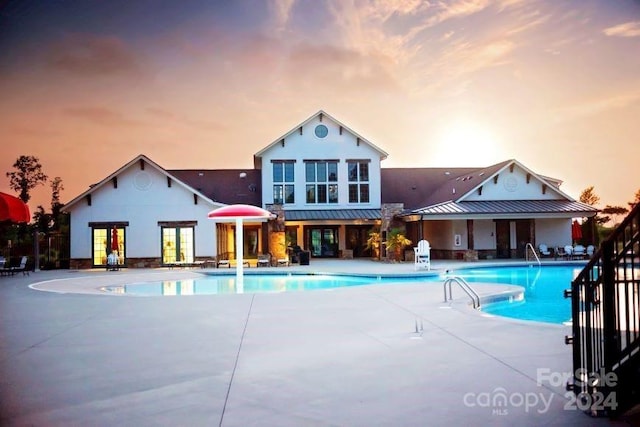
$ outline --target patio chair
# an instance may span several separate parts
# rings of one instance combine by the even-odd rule
[[[417,247],[414,247],[415,256],[414,259],[414,266],[415,270],[421,269],[425,269],[430,270],[430,243],[426,240],[419,240]]]
[[[564,250],[565,256],[568,260],[573,258],[573,247],[570,245],[566,245],[564,248]]]
[[[285,258],[281,258],[277,259],[276,265],[279,266],[289,266],[290,264],[290,260],[288,256],[283,257]]]
[[[11,271],[11,269],[7,264],[7,262],[5,258],[4,257],[0,257],[0,276],[9,275]]]
[[[549,257],[552,255],[547,245],[545,244],[540,244],[538,248],[539,250],[539,254],[544,257]]]
[[[595,246],[593,245],[588,245],[586,248],[586,254],[588,258],[590,258],[594,255],[595,251]]]
[[[584,246],[582,245],[576,245],[573,249],[573,258],[578,258],[583,260],[586,255],[586,250]]]
[[[258,255],[256,267],[270,267],[271,265],[271,255],[269,254],[260,254],[262,255]]]
[[[29,271],[26,268],[26,266],[28,258],[27,256],[22,256],[21,259],[19,266],[13,267],[10,268],[10,272],[12,276],[13,275],[19,272],[22,272],[24,276],[25,275],[29,275]]]

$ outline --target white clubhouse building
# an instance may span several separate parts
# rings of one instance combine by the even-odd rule
[[[130,267],[151,267],[232,257],[235,250],[235,223],[215,223],[206,216],[211,210],[231,204],[248,204],[262,207],[276,214],[275,220],[245,222],[243,229],[244,259],[255,259],[261,254],[282,254],[287,247],[271,238],[278,232],[285,236],[286,246],[299,246],[314,257],[371,257],[366,242],[372,229],[380,231],[383,237],[393,228],[400,227],[414,243],[421,239],[430,240],[433,258],[458,258],[472,250],[481,258],[522,258],[527,243],[560,247],[572,243],[571,219],[593,217],[598,210],[575,200],[560,190],[561,181],[537,174],[515,159],[482,168],[381,168],[387,153],[324,111],[319,111],[256,153],[253,169],[191,170],[166,170],[145,155],[139,155],[65,205],[64,210],[71,215],[71,268],[105,267],[109,253],[116,252],[120,263]]]

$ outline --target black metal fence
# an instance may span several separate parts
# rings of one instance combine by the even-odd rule
[[[571,290],[565,291],[565,296],[572,298],[572,336],[565,337],[567,344],[573,344],[573,380],[567,387],[575,393],[577,406],[595,415],[617,415],[640,403],[640,262],[640,205],[637,205],[615,231],[605,240],[589,262],[573,282]]]

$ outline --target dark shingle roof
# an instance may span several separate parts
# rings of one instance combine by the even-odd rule
[[[256,169],[226,169],[222,170],[168,170],[169,173],[205,195],[214,201],[227,204],[245,204],[261,206],[261,171]]]
[[[468,192],[501,169],[512,160],[508,160],[488,167],[480,168],[381,168],[381,203],[404,203],[406,209],[412,210],[456,199]]]

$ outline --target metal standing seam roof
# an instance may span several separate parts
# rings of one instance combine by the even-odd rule
[[[589,205],[577,201],[559,200],[514,200],[510,201],[469,201],[457,202],[451,201],[407,212],[403,215],[439,215],[462,214],[485,214],[552,213],[560,214],[597,213],[597,209]]]
[[[285,210],[285,217],[287,221],[321,220],[377,220],[381,219],[381,209],[340,209],[338,210]]]

